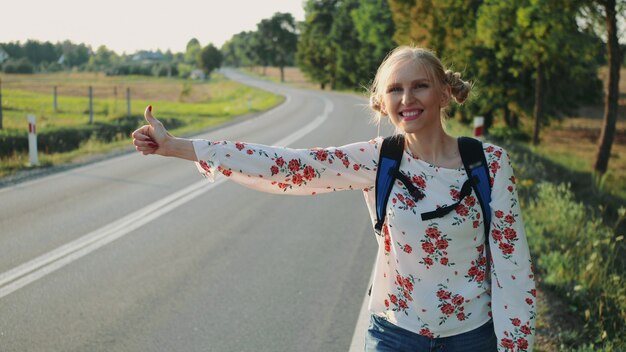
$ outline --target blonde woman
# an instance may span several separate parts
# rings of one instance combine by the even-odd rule
[[[402,183],[394,183],[389,199],[379,244],[369,306],[371,317],[365,343],[365,351],[531,351],[533,344],[536,293],[528,248],[516,191],[515,179],[508,154],[500,147],[487,143],[483,144],[491,186],[491,223],[484,224],[480,206],[473,191],[448,215],[424,221],[418,214],[460,201],[460,189],[467,179],[456,138],[446,133],[442,123],[446,107],[453,101],[461,104],[467,97],[472,85],[460,79],[460,74],[445,70],[438,58],[428,50],[412,47],[398,47],[389,54],[379,68],[370,91],[370,105],[379,119],[388,118],[404,136],[404,152],[399,170],[424,196],[416,200]],[[147,107],[145,115],[148,124],[133,132],[133,143],[139,152],[180,158],[195,161],[200,172],[211,181],[219,173],[248,187],[269,193],[307,195],[343,190],[363,190],[373,223],[376,222],[375,185],[377,163],[383,138],[337,147],[305,149],[292,149],[237,142],[180,139],[170,135]],[[489,227],[488,249],[485,243],[485,226]]]

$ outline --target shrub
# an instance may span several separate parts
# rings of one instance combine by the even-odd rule
[[[530,248],[533,253],[536,266],[545,282],[563,295],[570,303],[573,311],[583,317],[586,323],[584,338],[600,342],[623,341],[623,324],[626,317],[626,290],[623,270],[618,259],[624,236],[615,234],[593,211],[580,202],[576,202],[569,185],[561,184],[541,183],[528,193],[534,194],[524,212]]]
[[[17,59],[10,59],[5,62],[2,66],[3,72],[8,73],[20,73],[27,74],[34,73],[35,69],[33,64],[26,58],[21,58]]]

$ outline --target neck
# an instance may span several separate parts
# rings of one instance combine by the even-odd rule
[[[423,134],[407,133],[405,137],[407,147],[414,155],[427,162],[434,165],[448,167],[457,167],[460,159],[457,145],[456,138],[450,136],[442,130],[435,133]]]

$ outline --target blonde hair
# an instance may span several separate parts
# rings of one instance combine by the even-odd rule
[[[427,73],[429,77],[434,83],[435,87],[442,88],[446,86],[450,87],[450,91],[454,99],[458,104],[462,104],[467,98],[472,87],[471,83],[461,79],[461,74],[450,70],[446,70],[441,62],[432,51],[422,48],[407,46],[400,46],[391,51],[383,61],[379,67],[375,77],[369,90],[370,99],[369,106],[376,114],[375,121],[379,123],[383,116],[382,109],[382,97],[385,92],[388,80],[391,75],[396,64],[407,61],[412,61],[417,65],[421,65]],[[442,108],[442,119],[446,116]]]

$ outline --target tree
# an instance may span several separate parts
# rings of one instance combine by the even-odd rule
[[[192,38],[187,44],[184,56],[184,60],[186,64],[195,65],[198,61],[198,57],[202,48],[200,43],[196,38]]]
[[[393,37],[395,31],[395,27],[389,5],[387,0],[361,0],[359,7],[352,11],[352,18],[358,35],[358,39],[361,45],[357,58],[357,67],[359,67],[359,73],[368,83],[372,81],[374,77],[378,67],[387,54],[396,46]]]
[[[626,6],[622,1],[619,9],[615,0],[599,0],[598,2],[604,9],[604,16],[606,25],[607,37],[606,43],[607,49],[609,70],[608,83],[608,90],[605,102],[603,124],[598,145],[598,150],[594,166],[594,170],[602,175],[607,171],[612,145],[614,139],[618,110],[620,72],[620,54],[618,38],[617,17],[618,13],[624,14],[624,10]]]
[[[359,73],[360,69],[358,65],[356,57],[360,51],[361,45],[358,39],[358,34],[352,16],[352,12],[359,7],[359,0],[342,0],[339,4],[335,15],[329,37],[335,53],[335,81],[331,88],[358,88],[360,84],[365,84],[363,76]]]
[[[268,64],[274,65],[279,67],[281,76],[281,82],[284,82],[284,67],[293,63],[298,39],[296,32],[295,18],[289,13],[283,13],[277,12],[269,19],[265,19],[257,24],[257,40],[264,56],[262,59],[264,67]]]
[[[335,13],[337,8],[338,0],[309,0],[304,4],[305,16],[305,21],[300,24],[300,35],[297,46],[296,57],[297,64],[304,73],[311,79],[319,83],[323,90],[328,83],[334,85],[335,77],[334,71],[335,51],[330,41],[328,34],[331,30],[333,23]]]
[[[255,64],[257,59],[254,49],[254,32],[250,31],[244,31],[234,35],[229,40],[224,43],[221,49],[222,54],[224,59],[223,62],[225,65],[237,67],[244,66],[249,66]]]
[[[222,53],[213,44],[209,44],[201,50],[198,63],[200,68],[206,73],[208,78],[210,78],[211,72],[221,66],[222,58]]]

